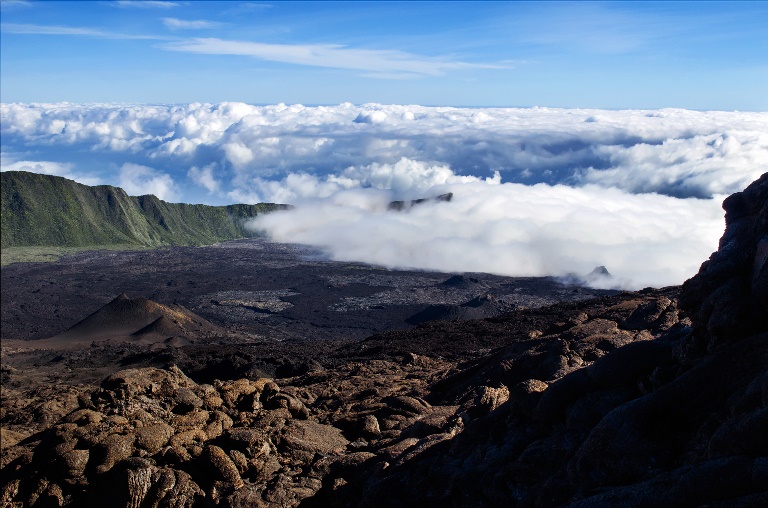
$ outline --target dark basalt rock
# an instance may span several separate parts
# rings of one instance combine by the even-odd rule
[[[444,286],[454,287],[458,288],[467,289],[471,289],[483,287],[487,286],[479,279],[475,277],[460,275],[455,275],[445,280],[442,284]]]
[[[447,320],[451,321],[481,319],[495,317],[506,312],[509,312],[515,309],[514,305],[506,304],[498,301],[490,294],[484,294],[476,297],[460,305],[449,305],[445,304],[437,305],[432,305],[405,320],[408,324],[415,325],[434,320]]]
[[[612,276],[605,266],[600,265],[594,268],[587,276],[587,277],[594,276],[609,277],[613,277]]]
[[[407,210],[417,205],[427,203],[450,202],[453,197],[453,193],[448,193],[428,198],[423,198],[407,201],[393,201],[389,203],[388,210],[395,211],[400,211]]]
[[[723,342],[729,342],[768,328],[768,225],[768,173],[765,173],[743,191],[732,195],[724,201],[726,228],[718,249],[701,267],[699,273],[684,284],[680,300],[680,307],[689,312],[694,323],[695,332],[700,344],[711,351]]]

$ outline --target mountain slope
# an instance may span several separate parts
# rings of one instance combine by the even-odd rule
[[[0,173],[2,231],[0,244],[3,248],[19,246],[87,246],[121,244],[146,246],[177,245],[202,245],[254,235],[243,227],[244,220],[268,212],[285,208],[285,205],[266,203],[251,205],[212,206],[168,203],[152,195],[128,196],[123,189],[106,185],[90,187],[61,177],[24,172],[9,171]]]

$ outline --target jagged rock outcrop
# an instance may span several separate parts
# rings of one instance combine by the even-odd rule
[[[531,360],[514,344],[477,363],[471,379],[464,372],[443,383],[442,392],[452,395],[483,380],[509,387],[510,401],[467,425],[464,432],[395,468],[382,471],[366,480],[364,503],[373,506],[422,506],[427,504],[461,506],[701,506],[764,506],[768,501],[768,361],[768,327],[766,323],[766,244],[768,237],[768,174],[724,202],[727,228],[719,249],[683,287],[680,303],[693,319],[676,322],[663,314],[672,302],[664,297],[644,302],[622,320],[608,320],[614,310],[549,338],[541,347],[558,348],[564,353],[554,370],[536,371],[531,379],[520,379],[530,373]],[[567,353],[580,347],[592,364],[575,365]],[[630,339],[629,334],[653,331],[661,332],[647,340]]]
[[[719,248],[701,267],[699,273],[684,283],[680,306],[689,311],[694,322],[696,338],[707,350],[712,351],[724,342],[729,342],[768,328],[768,235],[768,172],[743,191],[729,196],[724,202],[726,229],[720,241]]]
[[[395,211],[401,211],[408,210],[415,206],[427,203],[431,203],[450,202],[453,197],[453,192],[447,193],[427,198],[421,198],[408,201],[393,201],[388,204],[388,210]]]

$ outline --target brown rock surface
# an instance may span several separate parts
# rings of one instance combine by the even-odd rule
[[[299,346],[289,343],[270,346],[282,375],[274,379],[237,367],[248,376],[211,377],[211,371],[196,367],[189,376],[173,363],[146,367],[144,352],[133,359],[139,366],[110,374],[98,387],[68,386],[59,393],[51,386],[2,386],[3,449],[0,506],[111,506],[146,507],[265,506],[269,507],[382,506],[763,506],[768,500],[768,337],[766,281],[768,175],[725,202],[727,228],[719,249],[683,287],[648,290],[515,312],[479,321],[424,323],[411,330],[382,333],[363,340],[312,344],[312,354],[292,356]],[[202,356],[236,364],[240,353],[212,344]],[[169,322],[159,322],[152,330],[168,330]],[[171,350],[158,358],[182,358]],[[19,374],[3,370],[10,380]]]
[[[768,233],[768,174],[725,202],[727,228],[719,249],[683,287],[680,308],[690,313],[694,327],[687,326],[670,295],[660,295],[633,302],[626,299],[596,315],[588,312],[588,320],[557,333],[527,354],[514,344],[479,362],[469,381],[466,371],[454,376],[454,385],[465,386],[496,381],[512,387],[510,403],[471,423],[449,443],[442,443],[393,469],[379,471],[367,480],[365,502],[373,506],[417,506],[425,504],[464,506],[561,506],[697,506],[713,503],[725,506],[761,506],[768,497],[765,442],[768,366],[768,330],[764,288],[765,244]],[[552,359],[537,360],[543,352],[559,353],[558,371],[540,369]],[[533,372],[545,378],[549,387],[518,379]],[[584,363],[567,373],[574,352]],[[451,385],[440,388],[449,395],[457,392]]]

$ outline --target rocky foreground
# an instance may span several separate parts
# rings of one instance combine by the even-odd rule
[[[309,354],[284,377],[205,380],[174,365],[127,369],[107,377],[98,389],[41,387],[23,397],[3,396],[3,446],[0,506],[120,506],[131,507],[238,506],[699,506],[744,507],[768,504],[768,174],[724,203],[727,227],[719,249],[683,287],[651,290],[518,312],[479,321],[425,323],[409,331],[383,333],[363,341],[318,347],[317,362]],[[40,430],[26,437],[22,430],[31,426]]]

